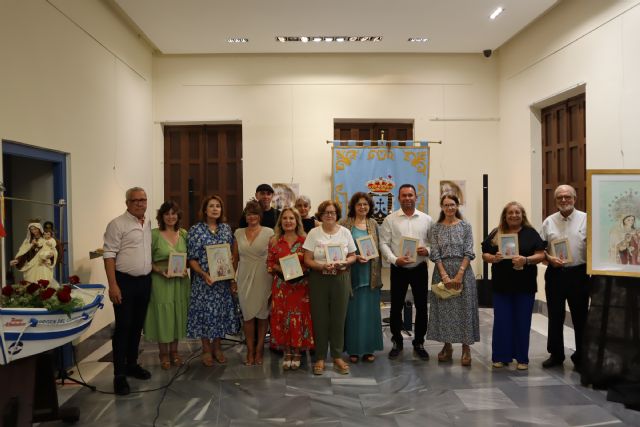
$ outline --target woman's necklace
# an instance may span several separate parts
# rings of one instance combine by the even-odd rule
[[[333,235],[336,234],[337,230],[337,227],[334,226],[332,230],[328,231],[327,232],[323,226],[320,227],[323,234],[328,240],[331,240]]]

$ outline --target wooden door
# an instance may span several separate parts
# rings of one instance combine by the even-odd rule
[[[545,108],[541,111],[542,129],[542,161],[543,219],[557,211],[554,196],[555,188],[561,184],[569,184],[576,189],[577,195],[576,208],[582,211],[586,211],[586,129],[585,94],[577,96]]]
[[[334,140],[355,140],[359,141],[366,140],[377,140],[381,139],[388,140],[413,140],[413,123],[355,123],[334,123]]]
[[[201,219],[200,211],[201,203],[206,196],[215,194],[220,195],[224,203],[225,215],[229,224],[235,226],[239,221],[242,208],[242,131],[240,125],[188,125],[184,126],[165,126],[164,131],[165,144],[164,149],[164,174],[165,200],[175,200],[183,210],[183,227],[188,228]]]

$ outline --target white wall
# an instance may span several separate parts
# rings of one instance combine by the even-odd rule
[[[481,234],[481,203],[482,173],[491,172],[497,164],[492,157],[483,154],[497,146],[498,121],[467,120],[493,118],[498,116],[496,61],[478,54],[462,55],[336,55],[229,55],[207,56],[163,56],[154,58],[154,187],[156,201],[163,197],[162,124],[177,122],[220,122],[241,121],[243,133],[243,178],[245,200],[252,196],[260,182],[299,182],[301,193],[310,195],[314,209],[319,202],[330,197],[331,150],[325,141],[333,139],[333,119],[415,119],[415,139],[444,141],[442,145],[433,144],[431,158],[429,214],[439,215],[437,182],[442,179],[467,180],[468,203],[466,214],[471,221],[478,240]],[[459,121],[433,121],[435,117],[463,119]]]
[[[640,103],[640,1],[567,0],[563,2],[499,49],[499,112],[501,119],[498,144],[501,166],[498,170],[504,183],[502,196],[505,202],[511,199],[519,200],[528,207],[535,226],[541,225],[542,190],[539,152],[541,139],[539,121],[534,115],[538,108],[550,97],[560,102],[564,91],[569,98],[575,85],[584,85],[586,89],[586,125],[587,169],[640,168],[640,122],[637,117]],[[490,218],[498,218],[501,203],[493,203]]]
[[[125,210],[124,193],[128,187],[139,185],[149,189],[150,196],[154,195],[152,178],[151,51],[102,1],[68,0],[2,0],[0,7],[0,125],[0,138],[69,153],[69,207],[71,258],[70,273],[79,275],[84,282],[107,283],[101,259],[89,261],[89,251],[101,247],[103,232],[108,221]],[[92,330],[112,320],[112,309],[105,307],[95,319]],[[24,231],[21,226],[16,232],[22,237]]]

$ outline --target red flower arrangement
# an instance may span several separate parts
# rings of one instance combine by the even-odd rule
[[[76,308],[83,306],[84,302],[79,298],[72,295],[72,285],[52,286],[48,280],[40,280],[36,283],[31,283],[24,281],[17,284],[4,286],[0,298],[0,305],[5,308],[45,308],[51,311],[62,311],[69,314]],[[78,284],[79,282],[77,276],[71,276],[76,278]]]

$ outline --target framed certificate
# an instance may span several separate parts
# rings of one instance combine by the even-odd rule
[[[186,268],[186,263],[187,253],[170,253],[168,261],[167,275],[170,277],[182,277]]]
[[[344,253],[342,244],[327,244],[325,247],[325,252],[326,262],[330,264],[338,263],[342,263],[346,262],[346,254]]]
[[[551,242],[551,246],[552,254],[566,263],[569,263],[573,261],[571,254],[570,246],[568,239],[564,238],[562,239],[558,239]]]
[[[368,260],[379,257],[379,253],[371,235],[367,235],[356,239],[356,244],[357,244],[360,255],[361,256]]]
[[[299,277],[304,274],[297,254],[292,254],[287,256],[286,256],[279,259],[279,262],[285,281],[288,281]]]
[[[417,259],[417,249],[419,241],[418,239],[402,236],[401,241],[400,249],[401,253],[400,256],[408,257],[411,262],[415,262]]]
[[[498,234],[498,247],[504,259],[511,259],[519,255],[518,235],[515,233],[509,233],[505,234]]]
[[[215,245],[210,245],[206,246],[207,259],[209,267],[209,275],[213,278],[214,282],[217,281],[233,279],[235,275],[235,272],[233,267],[232,256],[229,244],[217,244]]]

